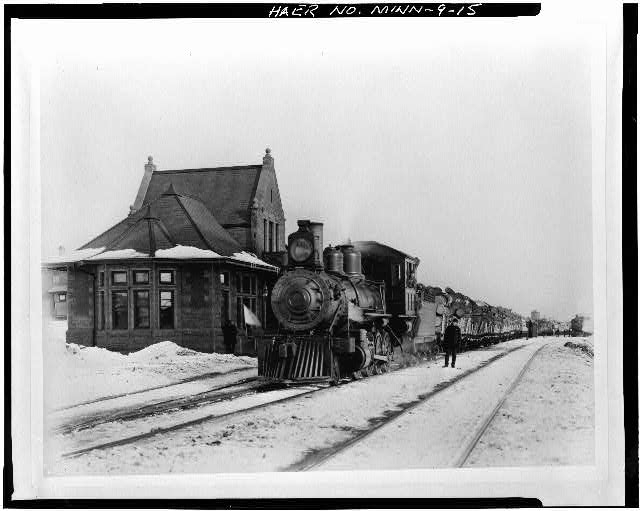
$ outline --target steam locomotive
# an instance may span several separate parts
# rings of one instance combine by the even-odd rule
[[[387,306],[387,291],[398,299],[400,281],[371,280],[362,271],[363,255],[354,243],[323,249],[323,223],[299,220],[298,231],[289,235],[284,272],[274,285],[271,294],[272,311],[279,324],[278,331],[257,340],[258,372],[264,378],[285,381],[303,381],[326,380],[335,382],[345,377],[359,378],[387,371],[396,346],[409,336],[413,326],[413,288],[402,293],[403,299],[394,300],[395,306],[391,312]],[[389,265],[381,261],[374,246],[364,253],[369,275],[384,275]],[[403,277],[402,284],[415,286],[415,270],[420,260],[407,256],[410,260],[401,268],[389,267],[389,272],[397,271],[398,276]]]
[[[273,287],[271,294],[272,311],[279,324],[278,330],[257,340],[258,372],[263,378],[284,381],[340,380],[345,377],[359,378],[387,371],[397,346],[406,346],[409,351],[431,353],[437,350],[449,318],[454,314],[460,321],[463,349],[474,348],[523,336],[526,332],[523,317],[503,307],[495,307],[452,290],[418,284],[415,278],[420,259],[375,241],[361,241],[323,249],[323,223],[299,220],[298,231],[289,235],[286,259],[282,264],[284,271]]]

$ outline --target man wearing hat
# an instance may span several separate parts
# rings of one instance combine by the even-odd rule
[[[451,367],[454,368],[456,360],[456,353],[461,340],[461,331],[457,324],[458,319],[455,315],[451,318],[450,322],[445,331],[444,338],[444,347],[446,351],[445,356],[445,363],[444,367],[448,367],[449,357],[451,354]]]

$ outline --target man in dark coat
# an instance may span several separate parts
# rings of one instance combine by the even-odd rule
[[[449,357],[451,354],[451,367],[455,368],[456,356],[457,350],[460,344],[461,338],[461,331],[457,324],[458,318],[454,316],[445,330],[444,337],[445,359],[445,363],[444,367],[448,367]]]
[[[223,337],[225,346],[228,353],[234,353],[237,339],[237,328],[233,322],[227,320],[222,328],[223,332]]]

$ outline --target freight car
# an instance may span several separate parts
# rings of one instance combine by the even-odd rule
[[[419,285],[418,329],[416,333],[416,348],[420,351],[432,354],[440,349],[439,345],[442,339],[444,331],[450,317],[454,315],[458,318],[462,336],[462,349],[472,349],[524,336],[527,332],[523,328],[523,318],[509,309],[502,307],[492,306],[483,301],[473,299],[448,287],[443,291],[440,287]],[[430,334],[431,339],[425,339],[424,344],[420,345],[417,341],[430,336],[423,333]]]
[[[274,286],[271,295],[272,311],[279,324],[278,330],[257,340],[258,374],[264,378],[285,381],[302,381],[325,380],[335,382],[345,377],[359,378],[388,370],[394,348],[412,333],[415,316],[415,272],[420,260],[373,242],[351,243],[335,247],[328,246],[323,252],[323,223],[299,220],[298,231],[288,236],[287,255],[282,274]]]

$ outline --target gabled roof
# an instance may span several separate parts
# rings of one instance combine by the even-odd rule
[[[417,257],[409,255],[397,249],[376,241],[356,241],[351,243],[355,249],[359,251],[363,254],[368,254],[385,257],[392,255],[398,257],[402,257],[420,261]]]
[[[79,249],[63,256],[57,256],[43,262],[43,267],[55,267],[76,263],[89,263],[110,260],[142,259],[183,260],[217,260],[277,272],[278,268],[261,260],[253,254],[243,251],[241,247],[216,220],[206,207],[199,200],[177,193],[171,184],[167,189],[156,199],[106,231]]]
[[[253,200],[262,169],[262,165],[243,166],[159,171],[154,171],[143,200],[143,206],[155,200],[172,184],[177,192],[201,201],[215,217],[221,225],[242,225],[250,223],[250,214],[249,207]]]
[[[131,249],[136,252],[153,256],[156,250],[171,248],[179,245],[214,251],[217,255],[227,256],[242,251],[241,247],[216,220],[203,203],[193,198],[177,193],[170,183],[163,193],[140,210],[134,213],[82,247],[81,249],[104,247],[106,252]]]

